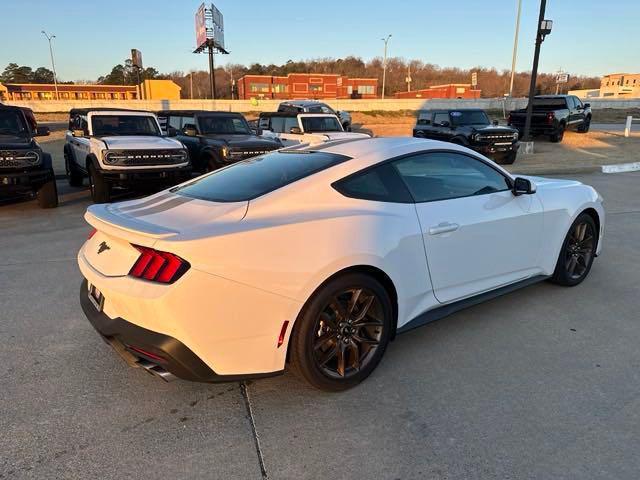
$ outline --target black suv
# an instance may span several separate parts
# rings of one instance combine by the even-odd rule
[[[208,172],[241,160],[263,154],[282,147],[281,143],[276,140],[261,138],[254,133],[242,114],[230,112],[191,110],[172,110],[157,112],[161,127],[169,137],[174,137],[183,143],[188,149],[194,172]]]
[[[512,127],[499,126],[497,121],[491,122],[486,112],[481,109],[452,109],[448,110],[437,110],[423,111],[419,113],[417,123],[413,131],[413,137],[432,139],[454,143],[468,147],[502,164],[512,164],[515,160],[519,146],[518,139],[518,131]]]
[[[0,106],[0,195],[6,197],[23,194],[35,193],[40,207],[45,208],[58,207],[58,197],[51,155],[43,151],[33,137],[49,135],[49,129],[45,127],[38,127],[34,130],[20,107]]]

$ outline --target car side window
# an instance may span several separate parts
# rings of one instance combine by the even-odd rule
[[[413,199],[394,167],[389,163],[381,165],[350,176],[333,184],[334,188],[339,192],[348,197],[366,200],[397,203],[412,203]]]
[[[443,112],[434,114],[433,123],[436,126],[441,124],[444,122],[450,123],[449,114],[446,112]]]
[[[168,126],[175,128],[176,130],[180,130],[181,126],[181,121],[180,123],[181,118],[176,116],[170,116],[168,120]]]
[[[270,118],[268,117],[260,117],[258,121],[258,128],[261,129],[271,129],[270,122]],[[275,118],[271,120],[274,120],[279,117],[273,117]],[[274,132],[278,132],[275,129]]]
[[[581,101],[578,97],[573,97],[575,106],[576,110],[577,109],[583,108],[583,105]]]
[[[417,124],[420,125],[430,125],[431,123],[431,116],[432,116],[431,112],[420,112],[418,116]]]
[[[323,113],[322,108],[319,106],[311,106],[313,107],[309,107],[308,110],[309,113]]]
[[[483,162],[470,156],[454,152],[432,152],[410,156],[393,162],[396,169],[417,203],[451,199],[492,193],[509,190],[510,183],[506,176]]]
[[[285,117],[284,120],[284,126],[283,133],[290,133],[291,128],[294,127],[299,127],[298,118],[296,117]]]
[[[329,114],[333,114],[335,113],[332,109],[327,106],[321,106],[320,109],[321,109],[321,113]]]

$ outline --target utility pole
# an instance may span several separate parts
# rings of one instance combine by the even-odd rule
[[[411,84],[412,80],[411,76],[410,63],[408,65],[408,71],[406,80],[407,86],[407,92],[410,92],[411,90]]]
[[[52,39],[56,38],[56,36],[54,35],[48,35],[43,29],[41,32],[47,39],[49,43],[50,54],[54,79],[54,85],[56,96],[56,100],[59,100],[59,95],[57,83],[57,78],[54,59],[54,56],[52,48]]]
[[[539,16],[538,22],[533,63],[529,92],[524,131],[523,137],[524,141],[530,141],[530,128],[533,109],[533,102],[535,95],[535,86],[536,86],[539,57],[541,45],[545,38],[545,36],[551,33],[552,21],[544,19],[546,4],[546,0],[541,0]]]
[[[190,74],[190,99],[193,100],[193,71],[191,71]]]
[[[513,52],[512,57],[511,76],[510,80],[509,97],[513,97],[513,87],[514,81],[517,52],[518,41],[520,21],[521,8],[522,0],[518,0],[517,12],[515,30]]]
[[[383,76],[382,93],[382,97],[381,97],[384,101],[385,95],[386,79],[387,57],[388,42],[392,35],[390,34],[385,38],[380,39],[384,42],[384,48],[383,71]]]

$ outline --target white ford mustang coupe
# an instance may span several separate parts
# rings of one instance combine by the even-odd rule
[[[487,159],[462,146],[415,138],[375,138],[337,141],[288,151],[283,150],[246,160],[143,199],[90,206],[84,218],[95,228],[77,256],[84,279],[80,292],[81,305],[90,322],[130,365],[141,367],[158,376],[208,382],[260,377],[281,373],[288,362],[306,381],[323,390],[337,391],[356,385],[374,370],[395,335],[485,300],[544,279],[570,287],[584,280],[601,249],[604,223],[602,199],[593,188],[575,181],[513,176]]]

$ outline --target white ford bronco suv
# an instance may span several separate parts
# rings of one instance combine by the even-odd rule
[[[81,186],[84,178],[89,177],[92,200],[97,203],[105,203],[110,201],[115,187],[133,190],[159,189],[185,181],[191,177],[191,166],[187,149],[180,141],[163,136],[157,117],[152,112],[102,108],[93,109],[71,109],[64,151],[66,171],[71,186]]]
[[[258,134],[268,138],[278,138],[285,147],[293,146],[301,144],[314,144],[338,140],[358,138],[369,138],[369,135],[362,133],[345,132],[343,127],[336,115],[332,114],[300,113],[290,112],[262,112],[259,117],[257,124]]]

